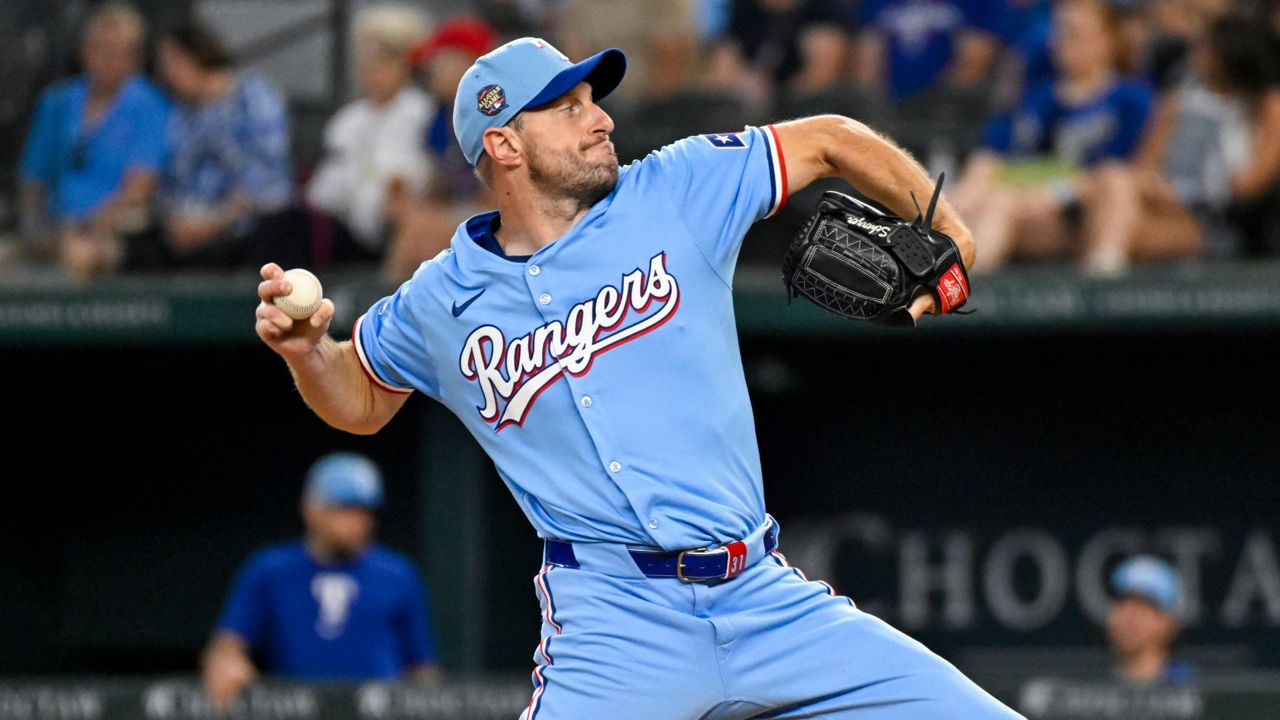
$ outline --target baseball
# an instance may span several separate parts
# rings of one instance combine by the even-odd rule
[[[274,304],[281,309],[291,318],[295,320],[303,320],[309,318],[320,306],[323,296],[322,286],[317,277],[306,269],[295,268],[285,271],[283,279],[291,283],[292,291],[287,295],[273,297]]]

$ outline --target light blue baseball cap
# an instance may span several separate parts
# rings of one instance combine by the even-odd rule
[[[355,507],[374,509],[381,505],[383,494],[381,474],[376,464],[363,455],[349,452],[335,452],[320,458],[308,470],[304,493],[304,502],[317,505]]]
[[[1178,605],[1180,594],[1180,580],[1178,574],[1170,564],[1154,556],[1142,555],[1127,559],[1115,568],[1111,576],[1112,589],[1117,594],[1123,596],[1139,596],[1149,601],[1163,612],[1173,613]]]
[[[611,48],[575,64],[549,43],[539,38],[526,37],[509,42],[482,56],[467,70],[459,84],[453,108],[454,131],[465,157],[474,166],[484,152],[483,136],[486,129],[504,127],[519,112],[551,102],[584,81],[591,85],[595,100],[603,98],[619,85],[625,73],[626,59],[621,50]]]

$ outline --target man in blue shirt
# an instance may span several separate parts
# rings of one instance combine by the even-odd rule
[[[315,413],[340,430],[376,433],[416,390],[437,399],[457,415],[493,460],[497,471],[544,542],[544,564],[534,582],[543,617],[526,720],[814,717],[877,720],[948,717],[989,720],[1017,717],[938,657],[818,581],[809,581],[778,553],[778,525],[766,512],[753,419],[738,347],[731,286],[738,252],[749,225],[778,211],[791,189],[837,174],[904,217],[915,214],[911,195],[929,197],[935,184],[901,149],[856,121],[831,115],[684,139],[620,169],[612,141],[613,120],[596,103],[621,82],[626,58],[614,49],[575,64],[540,38],[521,38],[480,57],[462,78],[454,108],[454,132],[464,153],[499,205],[460,224],[450,246],[356,322],[352,342],[338,343],[326,334],[334,304],[326,299],[311,318],[294,323],[270,301],[291,289],[275,263],[263,267],[256,331],[288,363],[301,393]],[[938,227],[956,240],[966,263],[974,257],[973,237],[944,199],[937,206]],[[933,297],[921,296],[910,309],[917,316],[931,309]]]
[[[194,21],[168,28],[158,43],[159,72],[179,100],[166,132],[168,155],[158,192],[163,228],[161,247],[146,247],[147,258],[138,264],[226,266],[253,259],[265,243],[305,256],[305,241],[289,208],[293,195],[289,121],[285,101],[279,90],[258,73],[237,71],[235,57],[212,29]]]
[[[126,5],[111,3],[96,11],[87,23],[81,53],[86,73],[55,85],[41,96],[22,156],[22,231],[26,239],[37,244],[56,243],[64,266],[75,275],[86,277],[115,268],[125,254],[118,233],[137,232],[145,225],[147,204],[164,158],[164,135],[169,109],[163,94],[137,72],[144,36],[142,17]]]
[[[423,582],[407,558],[371,542],[375,510],[382,502],[381,474],[370,460],[354,453],[334,453],[315,462],[308,474],[302,510],[307,530],[304,540],[266,548],[253,555],[239,571],[204,659],[204,679],[213,702],[225,707],[258,672],[249,657],[258,656],[266,673],[285,678],[359,680],[408,678],[431,683],[438,678],[437,651],[429,623],[429,610]]]
[[[945,81],[960,86],[972,85],[988,79],[1000,49],[1009,13],[1008,0],[864,0],[859,8],[858,71],[862,82],[876,86],[886,86],[892,98],[904,98]]]

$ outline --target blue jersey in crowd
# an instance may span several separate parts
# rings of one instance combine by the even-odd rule
[[[161,188],[162,196],[174,211],[185,214],[197,208],[208,213],[237,196],[257,210],[272,211],[285,206],[293,196],[287,108],[281,94],[261,76],[251,74],[237,78],[232,90],[206,104],[178,106],[168,128],[168,142],[171,155]]]
[[[404,556],[375,545],[349,564],[330,565],[314,561],[301,541],[260,550],[240,569],[217,627],[238,634],[262,660],[267,672],[289,678],[395,679],[408,668],[437,661],[436,645],[429,624],[426,590],[418,573]]]
[[[736,333],[731,282],[742,238],[751,223],[775,211],[785,198],[785,169],[772,128],[749,128],[742,132],[690,137],[621,169],[616,187],[566,233],[528,258],[504,257],[491,236],[498,214],[480,214],[460,226],[449,249],[425,264],[395,294],[377,303],[357,322],[353,333],[357,352],[373,380],[390,391],[423,391],[455,412],[487,452],[527,517],[542,537],[679,549],[706,546],[745,537],[762,525],[765,514],[758,449]]]
[[[1036,87],[1045,82],[1050,82],[1053,77],[1053,56],[1050,50],[1053,32],[1052,16],[1047,14],[1037,18],[1030,18],[1017,35],[1011,35],[1009,39],[1010,50],[1017,56],[1023,65],[1023,88]]]
[[[1129,80],[1118,80],[1094,98],[1077,104],[1066,104],[1058,98],[1054,83],[1044,83],[1029,90],[1011,115],[1003,115],[993,119],[985,130],[983,146],[1000,153],[1026,156],[1052,154],[1082,167],[1088,167],[1109,159],[1126,159],[1135,151],[1152,109],[1153,93],[1146,83]]]
[[[859,10],[859,24],[883,34],[887,43],[888,84],[891,96],[901,98],[925,89],[932,85],[952,61],[958,36],[967,30],[987,33],[998,39],[1004,35],[1009,10],[1007,0],[864,0]]]
[[[128,171],[135,168],[155,172],[163,165],[165,151],[164,136],[169,110],[168,101],[156,87],[140,76],[133,76],[121,88],[110,107],[94,127],[84,127],[84,112],[89,93],[87,78],[77,77],[49,88],[40,99],[22,157],[22,172],[24,179],[42,182],[47,187],[49,212],[58,220],[76,220],[88,217],[116,192]]]
[[[1160,675],[1159,682],[1171,685],[1189,685],[1198,682],[1199,678],[1194,666],[1186,660],[1179,658],[1171,658]]]
[[[461,204],[478,200],[485,190],[455,139],[452,123],[452,107],[442,102],[424,129],[424,147],[433,164],[429,195],[431,199]]]

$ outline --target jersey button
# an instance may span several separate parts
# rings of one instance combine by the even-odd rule
[[[540,274],[540,267],[537,265],[531,265],[528,269],[528,273],[532,276],[536,276]]]
[[[587,408],[591,407],[593,402],[592,398],[589,396],[583,396],[580,401],[583,408]]]
[[[539,302],[544,305],[550,304],[552,298],[548,293],[544,293],[539,296]]]
[[[613,473],[617,473],[621,471],[622,465],[616,461],[612,461],[608,467],[609,471]]]
[[[648,523],[648,527],[651,529],[657,529],[659,526],[659,522],[655,519],[651,519]]]

